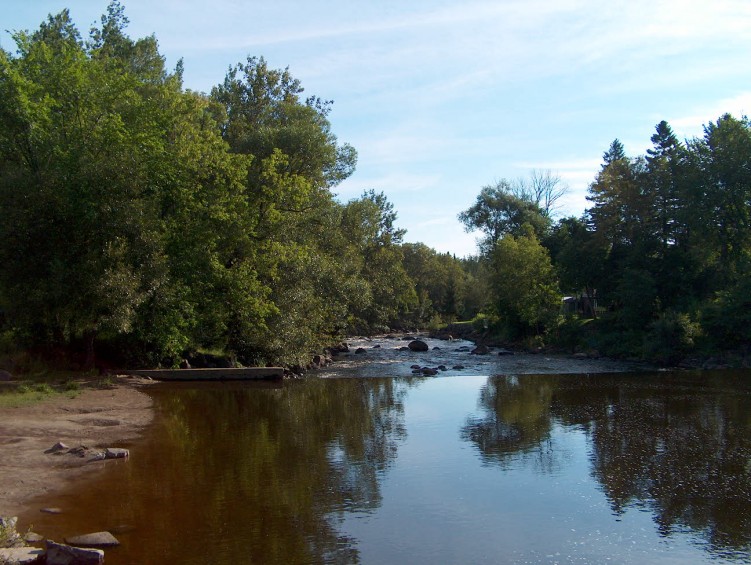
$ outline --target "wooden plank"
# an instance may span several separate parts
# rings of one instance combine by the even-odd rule
[[[246,368],[211,368],[189,369],[125,370],[124,374],[147,377],[157,380],[170,381],[211,381],[234,380],[258,380],[283,379],[284,369],[280,367],[250,367]]]

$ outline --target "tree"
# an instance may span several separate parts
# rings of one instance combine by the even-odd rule
[[[352,200],[344,206],[341,229],[349,243],[351,251],[361,258],[361,276],[367,287],[369,299],[352,312],[354,325],[365,330],[385,329],[416,305],[417,299],[413,283],[404,269],[401,245],[404,230],[396,228],[395,223],[397,216],[392,205],[383,194],[372,190],[364,192],[360,198]]]
[[[484,234],[484,238],[479,244],[482,252],[486,254],[490,252],[498,241],[506,234],[517,235],[522,234],[522,226],[526,224],[532,227],[537,234],[541,235],[547,227],[547,220],[537,204],[523,199],[514,194],[514,189],[508,181],[502,179],[493,186],[484,186],[477,197],[474,205],[459,214],[458,218],[465,226],[467,232],[478,230]]]
[[[534,203],[546,218],[550,218],[554,211],[556,210],[558,201],[567,193],[569,188],[558,175],[552,173],[549,169],[545,170],[534,169],[531,171],[529,181],[521,179],[511,187],[515,196],[524,201]]]
[[[553,323],[560,310],[560,297],[555,273],[546,249],[540,244],[531,227],[524,227],[524,233],[518,236],[507,234],[497,242],[491,253],[493,306],[499,316],[507,321],[511,327],[523,335],[531,333],[540,334]]]

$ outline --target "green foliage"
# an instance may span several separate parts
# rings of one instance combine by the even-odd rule
[[[514,194],[514,190],[508,181],[502,179],[494,186],[487,186],[483,187],[474,205],[459,214],[458,218],[469,232],[479,230],[484,234],[484,239],[479,246],[484,254],[491,252],[495,244],[505,235],[520,235],[524,233],[523,226],[527,225],[531,227],[539,237],[543,234],[548,224],[548,219],[536,203]]]
[[[546,249],[539,242],[530,228],[525,235],[517,237],[506,235],[497,242],[491,256],[493,275],[492,283],[494,307],[498,315],[505,320],[521,335],[532,333],[541,333],[553,325],[560,310],[560,298],[557,279]]]
[[[702,329],[699,323],[691,319],[688,314],[667,310],[661,314],[659,318],[652,323],[644,340],[644,352],[647,357],[666,364],[678,362],[682,356],[692,351],[696,344],[697,340],[701,335]]]

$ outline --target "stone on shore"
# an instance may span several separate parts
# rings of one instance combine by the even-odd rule
[[[0,563],[8,563],[24,565],[43,562],[42,560],[45,553],[43,549],[32,547],[21,547],[17,548],[0,548]]]
[[[104,563],[104,551],[100,549],[85,549],[56,543],[48,539],[46,542],[47,549],[46,556],[46,561],[47,565],[100,565]]]
[[[120,543],[109,531],[101,531],[77,536],[67,537],[65,539],[66,543],[78,547],[94,548],[109,547],[120,545]]]

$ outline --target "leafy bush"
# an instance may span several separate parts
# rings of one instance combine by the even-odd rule
[[[668,310],[652,323],[649,330],[644,339],[644,353],[646,357],[667,364],[673,364],[695,347],[696,341],[701,334],[701,326],[687,314]]]

